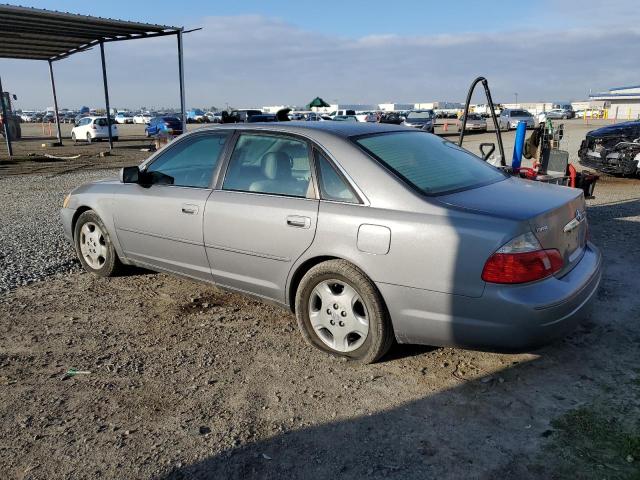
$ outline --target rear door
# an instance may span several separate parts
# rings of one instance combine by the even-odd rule
[[[230,132],[224,131],[198,134],[173,143],[147,167],[146,174],[150,177],[149,186],[134,184],[121,184],[114,197],[114,220],[119,241],[127,257],[139,263],[205,280],[212,280],[210,266],[204,249],[202,227],[206,200],[212,192],[211,183]]]
[[[311,174],[310,147],[306,141],[281,134],[251,133],[241,133],[238,138],[227,167],[225,177],[207,201],[204,219],[204,241],[214,278],[217,283],[253,293],[283,302],[287,276],[293,264],[312,243],[316,229],[318,206]]]

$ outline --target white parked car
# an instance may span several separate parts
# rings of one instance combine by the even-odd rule
[[[149,113],[139,113],[133,117],[133,123],[136,124],[149,124],[150,121],[152,117]]]
[[[115,116],[114,118],[117,124],[128,124],[133,123],[133,117],[130,113],[126,112],[118,112]]]
[[[109,135],[108,126],[108,121],[106,116],[89,116],[81,119],[77,125],[72,130],[71,137],[75,144],[75,142],[84,140],[90,143],[94,140],[101,139],[108,139]],[[111,134],[114,141],[118,140],[118,131],[117,126],[115,123],[111,125]]]

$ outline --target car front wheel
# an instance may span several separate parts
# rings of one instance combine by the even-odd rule
[[[310,269],[302,279],[296,294],[295,306],[297,321],[303,337],[308,343],[328,353],[365,364],[375,362],[387,352],[393,342],[394,334],[388,314],[382,298],[372,281],[358,268],[345,260],[331,260],[319,264]]]
[[[102,277],[107,277],[115,275],[122,267],[108,232],[100,218],[94,211],[89,210],[82,213],[75,224],[74,233],[74,241],[78,257],[84,269],[89,272]]]

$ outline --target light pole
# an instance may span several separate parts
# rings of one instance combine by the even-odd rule
[[[516,108],[518,108],[518,93],[516,93],[518,92],[514,93],[515,97],[515,100]]]

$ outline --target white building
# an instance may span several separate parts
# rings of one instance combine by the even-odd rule
[[[608,119],[630,120],[640,119],[640,84],[633,86],[611,88],[608,92],[596,93],[590,95],[590,100],[595,101],[603,101],[605,109],[608,110]]]

